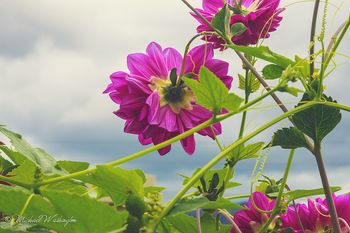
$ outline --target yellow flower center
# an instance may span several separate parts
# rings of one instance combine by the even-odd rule
[[[149,86],[151,90],[155,91],[159,94],[160,98],[160,107],[164,107],[168,104],[174,113],[179,114],[182,109],[191,110],[193,109],[192,105],[195,101],[195,97],[192,91],[187,87],[183,85],[173,85],[170,80],[170,78],[166,79],[156,78],[158,77],[153,77],[150,79],[151,83]]]

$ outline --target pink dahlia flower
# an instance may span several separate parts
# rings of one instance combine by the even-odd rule
[[[343,232],[347,232],[350,231],[349,224],[350,226],[350,194],[345,194],[337,196],[334,193],[333,198],[340,223]],[[310,211],[314,212],[313,213],[318,215],[319,222],[322,224],[323,228],[329,228],[331,225],[331,220],[327,203],[326,199],[322,198],[317,198],[314,200],[309,200],[309,205]]]
[[[242,33],[232,37],[232,43],[239,45],[252,45],[257,43],[260,38],[268,38],[271,32],[275,31],[279,25],[282,18],[279,14],[285,9],[278,8],[280,0],[242,0],[241,6],[236,5],[235,2],[240,2],[240,0],[235,1],[233,0],[228,0],[228,4],[235,9],[230,19],[230,25],[240,23],[245,24],[246,30]],[[202,5],[203,9],[197,9],[198,12],[206,19],[211,22],[214,17],[224,5],[224,0],[203,0]],[[214,31],[197,16],[193,13],[191,14],[198,20],[200,24],[197,28],[197,32],[209,32]],[[215,48],[223,48],[224,41],[216,36],[206,36],[205,39],[210,42],[214,42]]]
[[[256,233],[269,218],[269,214],[260,212],[259,210],[267,211],[271,211],[274,207],[275,203],[275,200],[271,200],[262,193],[260,192],[254,192],[248,202],[248,206],[243,206],[246,208],[239,211],[234,214],[234,221],[242,233]],[[236,233],[233,227],[230,233]],[[254,206],[252,199],[254,200]]]
[[[144,145],[151,144],[158,144],[184,132],[198,125],[212,117],[212,113],[208,110],[196,104],[196,100],[194,95],[191,90],[182,83],[180,85],[176,85],[170,76],[174,77],[179,75],[182,63],[182,57],[178,51],[172,48],[162,49],[160,45],[153,42],[148,45],[146,54],[142,53],[130,54],[127,59],[128,73],[120,71],[111,74],[110,78],[112,82],[108,86],[104,93],[109,93],[111,99],[120,106],[118,110],[114,112],[117,116],[125,120],[125,132],[138,135],[139,142]],[[206,44],[194,48],[190,51],[185,59],[184,74],[191,77],[196,78],[201,67],[205,66],[221,79],[228,89],[231,87],[232,77],[228,76],[228,63],[217,59],[213,59],[214,54],[212,44]],[[193,154],[195,147],[195,143],[194,134],[180,141],[184,149],[189,154]],[[213,137],[211,130],[207,128],[197,132],[202,135]],[[221,134],[221,124],[215,124],[213,127],[215,134]],[[159,154],[163,155],[167,153],[171,150],[171,145],[159,150]]]
[[[291,229],[293,233],[317,233],[321,229],[320,226],[318,218],[318,214],[310,210],[308,206],[304,204],[297,204],[296,207],[292,206],[288,206],[286,214],[280,215],[282,222],[282,228],[285,229]]]

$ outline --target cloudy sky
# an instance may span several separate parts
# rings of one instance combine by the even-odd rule
[[[189,10],[179,0],[123,1],[108,0],[100,1],[94,0],[84,1],[32,0],[28,1],[12,0],[2,0],[0,4],[0,26],[2,30],[0,37],[0,123],[24,135],[32,144],[46,149],[58,159],[81,160],[96,164],[111,161],[141,149],[134,135],[123,134],[123,122],[115,117],[111,112],[117,108],[102,92],[108,83],[109,74],[118,70],[126,70],[126,55],[135,52],[143,52],[150,41],[157,41],[165,47],[174,47],[182,52],[186,43],[195,33],[196,21],[188,14]],[[141,167],[148,173],[156,175],[158,184],[169,187],[165,197],[170,198],[179,187],[182,179],[175,173],[183,173],[190,175],[195,168],[200,167],[218,153],[215,143],[208,139],[197,137],[198,147],[194,156],[187,156],[178,145],[164,158],[155,153],[125,165],[129,168]],[[292,57],[297,54],[303,57],[307,55],[310,22],[313,1],[296,1],[284,0],[281,5],[288,6],[283,13],[284,19],[280,28],[266,41],[274,50]],[[346,191],[350,191],[350,183],[346,177],[350,164],[347,146],[349,142],[350,117],[344,113],[342,122],[331,135],[327,137],[324,149],[325,158],[332,185],[343,185]],[[320,184],[314,159],[305,150],[299,149],[297,155],[289,182],[293,188],[319,188]],[[350,84],[348,80],[350,71],[350,62],[348,58],[337,56],[338,68],[332,77],[326,80],[327,92],[340,102],[350,105],[349,94]],[[349,14],[350,0],[333,0],[329,8],[327,31],[328,38]],[[273,101],[268,101],[262,106],[271,106],[250,112],[248,132],[280,113],[278,109],[272,105]],[[274,148],[269,155],[265,173],[280,178],[288,152]],[[220,138],[226,146],[237,137],[240,118],[234,117],[224,123],[225,131]],[[236,170],[236,181],[248,183],[254,160],[240,163]],[[223,53],[217,52],[215,56],[231,61],[230,72],[235,78],[240,71],[240,63],[230,50]],[[255,140],[269,141],[273,131],[282,125],[288,125],[287,121],[260,135]],[[338,51],[343,54],[350,54],[349,34]],[[231,193],[245,192],[249,189],[247,184]],[[292,106],[298,99],[282,96]],[[200,0],[191,0],[195,6],[200,6]],[[237,77],[234,82],[234,86],[238,84]],[[243,94],[234,87],[233,90]],[[336,8],[343,5],[341,9]]]

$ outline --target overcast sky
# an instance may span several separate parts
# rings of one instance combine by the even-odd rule
[[[59,1],[55,0],[1,0],[0,5],[0,79],[0,123],[22,134],[33,144],[46,149],[58,159],[81,160],[88,161],[94,164],[111,161],[141,149],[135,135],[127,135],[123,133],[123,122],[115,117],[112,113],[118,107],[102,92],[109,82],[109,74],[118,70],[126,70],[126,57],[129,53],[144,52],[148,42],[156,41],[165,47],[174,47],[182,52],[186,43],[195,33],[196,21],[188,14],[189,10],[178,0],[124,1],[106,0],[102,1],[90,0]],[[175,146],[171,153],[161,158],[156,152],[127,165],[130,168],[141,167],[149,173],[156,175],[158,184],[169,187],[165,197],[170,198],[179,187],[182,179],[175,174],[179,172],[189,175],[198,167],[203,165],[218,152],[214,142],[197,135],[197,152],[192,156],[187,156],[179,146]],[[282,14],[284,18],[278,31],[274,32],[265,43],[276,51],[292,57],[297,54],[303,57],[307,56],[309,31],[313,1],[306,1],[289,6]],[[346,191],[350,191],[350,184],[346,177],[350,164],[347,146],[350,142],[350,119],[344,112],[343,121],[327,139],[324,148],[327,166],[332,185],[343,185]],[[314,160],[307,152],[299,149],[293,169],[296,173],[291,175],[290,183],[293,188],[320,187]],[[349,59],[337,56],[338,68],[332,77],[326,80],[327,92],[340,102],[350,104],[349,94],[350,84],[349,80],[350,66]],[[328,17],[327,33],[328,37],[349,14],[350,1],[332,0]],[[279,178],[289,152],[276,148],[271,151],[265,172]],[[250,112],[248,132],[280,113],[278,108],[269,108]],[[237,136],[240,119],[236,117],[224,122],[224,134],[219,138],[227,145]],[[215,56],[231,61],[230,73],[235,77],[233,90],[243,93],[236,90],[238,85],[237,74],[240,70],[240,63],[231,51],[217,52]],[[239,165],[236,171],[236,181],[247,183],[254,161],[248,161]],[[350,38],[348,34],[339,49],[341,54],[350,54]],[[273,132],[280,125],[260,135],[256,140],[269,141]],[[286,101],[293,105],[298,99],[282,96]],[[284,0],[281,4],[285,6],[297,1]],[[247,192],[248,184],[236,190]],[[192,0],[194,6],[200,6],[200,1]],[[274,102],[268,101],[264,106]],[[342,9],[336,9],[342,4]],[[281,124],[288,125],[287,121]]]

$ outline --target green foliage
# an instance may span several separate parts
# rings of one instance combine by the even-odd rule
[[[294,149],[298,148],[303,147],[307,148],[307,145],[305,137],[303,133],[298,129],[294,127],[289,127],[291,128],[285,128],[281,129],[274,133],[273,139],[272,142],[272,146],[280,146],[285,149]]]
[[[170,216],[166,218],[169,223],[179,232],[184,233],[197,233],[198,231],[196,222],[195,218],[192,217],[185,214],[179,214],[175,216]]]
[[[288,67],[289,65],[294,64],[294,61],[286,57],[271,51],[269,47],[265,46],[250,47],[246,46],[230,45],[226,45],[229,47],[237,51],[243,52],[245,54],[254,57],[259,58],[268,62],[278,65],[284,69]]]
[[[327,134],[329,134],[337,125],[341,119],[341,113],[339,109],[334,108],[322,105],[317,105],[313,107],[300,112],[293,115],[292,119],[298,129],[313,139],[316,144],[319,144]],[[303,104],[307,101],[311,100],[309,94],[304,94],[302,99],[298,106]],[[333,98],[324,96],[327,101],[333,102]]]
[[[263,68],[262,73],[265,79],[276,79],[280,78],[284,70],[283,68],[278,65],[273,64],[269,64]]]
[[[247,28],[243,23],[239,22],[234,24],[231,27],[231,35],[234,36],[238,36],[244,33],[247,29]]]
[[[198,208],[210,210],[222,208],[230,209],[235,210],[243,208],[241,206],[226,199],[222,198],[219,199],[215,201],[210,201],[206,198],[202,197],[201,198],[189,199],[184,199],[178,202],[174,207],[169,214],[169,216],[172,215],[176,215],[176,216],[180,213],[186,213],[194,210]]]
[[[304,198],[317,195],[321,195],[324,194],[324,189],[322,188],[318,188],[320,189],[300,189],[289,191],[288,191],[283,194],[286,201],[290,202],[297,199]],[[334,187],[330,187],[332,191],[334,193],[341,190],[341,187],[333,186]],[[279,194],[276,192],[269,195],[276,197]]]
[[[214,17],[211,22],[213,27],[218,30],[225,35],[226,35],[229,33],[230,33],[229,25],[230,21],[230,12],[227,4],[225,4],[225,6],[221,8],[221,9]]]
[[[35,179],[35,175],[37,170],[37,168],[34,163],[29,160],[25,160],[22,164],[17,167],[7,174],[10,178],[11,176],[11,180],[18,181],[23,183],[30,184],[34,183]]]
[[[62,216],[67,219],[74,218],[75,222],[67,225],[66,228],[71,227],[71,232],[84,233],[88,232],[95,233],[108,232],[122,228],[125,222],[128,215],[126,211],[120,212],[116,211],[111,207],[94,199],[84,196],[83,197],[78,195],[64,192],[56,192],[46,191],[44,194],[55,208],[57,214]]]
[[[63,160],[65,161],[57,161],[57,165],[61,168],[65,170],[70,173],[78,172],[81,171],[85,170],[89,168],[89,163],[85,162],[71,161]]]
[[[234,148],[229,155],[228,159],[234,164],[241,160],[249,159],[258,157],[258,152],[264,147],[265,143],[263,142],[259,142],[257,143],[246,145],[242,145]]]
[[[229,94],[228,90],[222,81],[212,73],[208,68],[202,67],[199,74],[199,82],[193,79],[188,78],[184,77],[183,80],[187,86],[191,88],[195,95],[197,99],[197,103],[202,106],[210,110],[215,114],[221,113],[222,108],[226,108],[229,110],[233,111],[238,109],[240,105],[244,100],[237,96],[232,93]]]
[[[48,174],[62,174],[62,172],[56,168],[56,162],[54,158],[42,149],[38,148],[34,148],[22,138],[22,136],[7,129],[1,126],[0,127],[0,132],[8,138],[10,139],[11,143],[14,148],[16,152],[6,148],[2,145],[0,148],[13,162],[19,165],[23,163],[27,159],[34,163],[40,168],[43,173]]]
[[[140,221],[142,218],[142,217],[146,210],[146,206],[144,202],[143,197],[142,198],[138,196],[133,194],[129,194],[125,203],[126,208],[130,215],[137,217]]]
[[[260,89],[261,84],[257,78],[250,72],[248,73],[247,82],[247,87],[246,87],[246,83],[244,75],[238,74],[239,78],[239,88],[243,90],[246,90],[246,88],[249,93],[253,93]]]
[[[144,191],[143,186],[144,182],[144,178],[139,175],[139,171],[133,170],[127,170],[120,168],[114,168],[109,166],[103,165],[97,166],[96,171],[87,178],[83,178],[81,179],[100,187],[106,191],[110,196],[116,205],[124,204],[129,194],[138,195],[136,196],[143,197],[144,195]]]

